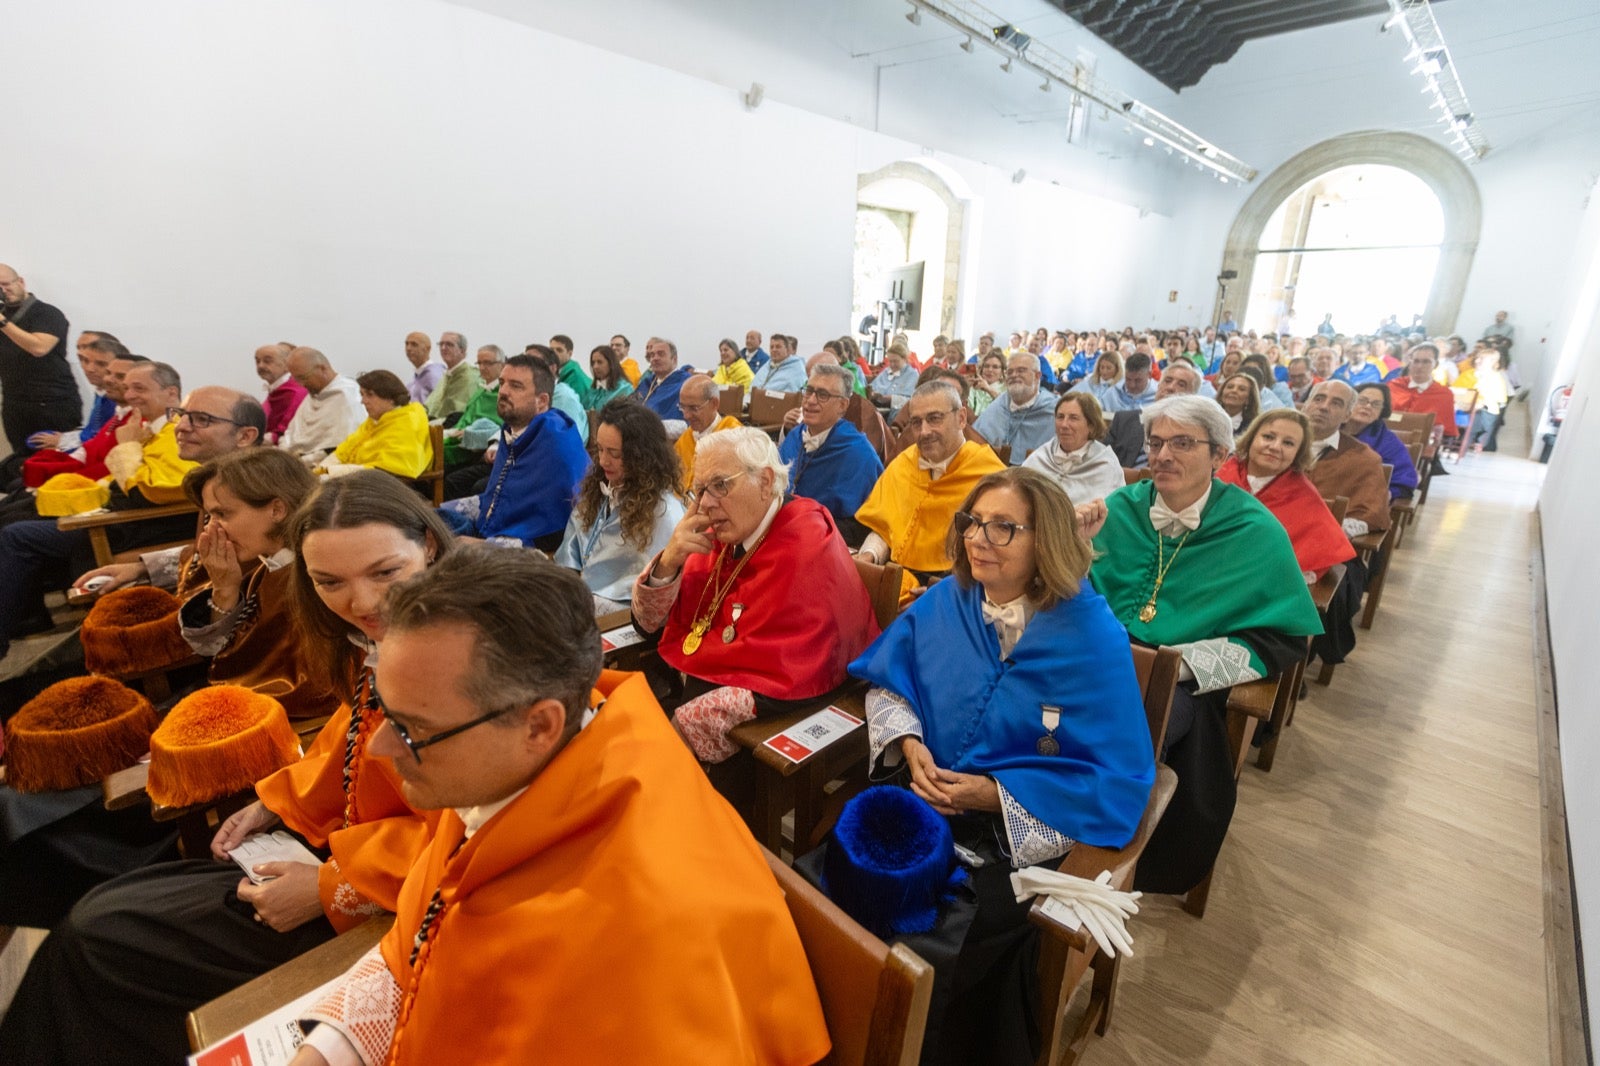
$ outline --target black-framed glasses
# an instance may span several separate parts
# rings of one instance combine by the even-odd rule
[[[1168,438],[1152,436],[1146,438],[1146,450],[1149,456],[1153,457],[1161,452],[1163,448],[1170,448],[1175,454],[1188,454],[1198,447],[1204,445],[1208,447],[1212,445],[1212,440],[1181,435]]]
[[[242,425],[241,422],[199,411],[193,411],[178,407],[167,407],[166,412],[168,420],[175,423],[187,417],[195,428],[204,430],[217,423],[222,423],[238,427]]]
[[[941,430],[949,417],[953,416],[957,409],[953,408],[948,411],[934,411],[925,416],[913,416],[908,419],[907,426],[908,430],[914,434],[919,432],[924,426],[935,431]]]
[[[845,395],[833,393],[827,390],[807,385],[801,389],[803,397],[824,402],[837,399],[844,399]]]
[[[400,741],[410,752],[419,765],[421,761],[421,750],[451,738],[520,708],[520,706],[504,708],[486,714],[460,725],[435,734],[424,740],[415,740],[402,723],[390,715],[380,696],[378,702],[386,713],[386,720]]]
[[[1001,519],[980,520],[970,513],[958,511],[954,516],[954,526],[959,536],[966,539],[974,529],[981,530],[987,542],[996,547],[1005,547],[1012,542],[1017,532],[1029,530],[1034,527]]]
[[[722,499],[727,497],[732,490],[732,482],[738,478],[745,475],[746,471],[740,471],[730,475],[713,479],[701,485],[692,487],[687,494],[690,501],[694,501],[705,495],[715,499]]]

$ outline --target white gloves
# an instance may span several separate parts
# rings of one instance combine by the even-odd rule
[[[1047,897],[1044,908],[1053,917],[1070,926],[1078,923],[1087,930],[1101,950],[1109,956],[1132,956],[1132,940],[1126,928],[1126,919],[1138,912],[1139,892],[1123,892],[1110,887],[1111,872],[1105,870],[1093,881],[1041,867],[1032,867],[1011,873],[1011,881],[1018,903],[1036,895]]]

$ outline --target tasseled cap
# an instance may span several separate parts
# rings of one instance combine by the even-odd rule
[[[946,819],[908,789],[884,784],[869,788],[847,802],[836,824],[824,859],[823,888],[830,898],[874,935],[887,939],[892,935],[929,932],[937,924],[940,906],[966,875],[957,863],[952,832]]]
[[[143,695],[110,678],[82,677],[56,682],[22,707],[6,725],[7,783],[19,792],[37,792],[78,788],[134,764],[147,749],[158,719],[151,703]]]
[[[86,669],[92,673],[115,677],[126,677],[180,663],[194,655],[183,637],[178,617],[180,603],[172,593],[149,586],[135,586],[108,593],[96,602],[82,624],[80,635]]]
[[[239,792],[300,757],[299,741],[280,702],[242,686],[221,685],[202,688],[179,701],[150,739],[151,760],[147,791],[153,803],[174,808],[208,802]]]

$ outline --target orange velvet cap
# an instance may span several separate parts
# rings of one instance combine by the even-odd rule
[[[200,689],[179,701],[150,739],[151,762],[147,790],[153,802],[163,806],[186,806],[216,800],[253,786],[259,780],[301,757],[299,741],[280,702],[242,686],[218,685]]]
[[[37,792],[77,788],[135,763],[146,750],[158,721],[152,704],[144,696],[114,680],[98,677],[79,677],[56,682],[22,707],[6,725],[7,783],[20,792]]]

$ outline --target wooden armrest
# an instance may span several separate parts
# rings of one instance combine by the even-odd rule
[[[1236,712],[1260,719],[1270,718],[1276,698],[1279,681],[1278,675],[1234,686],[1230,689],[1227,704],[1228,712]]]
[[[765,746],[766,741],[829,705],[834,705],[859,718],[865,719],[864,699],[867,686],[865,682],[851,681],[843,688],[807,702],[801,709],[784,714],[755,718],[734,727],[728,736],[742,747],[753,752],[756,758],[783,776],[791,776],[812,762],[815,757],[840,745],[855,743],[865,752],[865,726],[848,737],[837,738],[833,743],[802,762],[792,762]]]
[[[382,914],[371,918],[361,925],[330,940],[189,1013],[187,1024],[191,1050],[198,1051],[227,1037],[269,1013],[333,980],[353,965],[384,937],[393,923],[394,915]]]
[[[1414,512],[1416,507],[1415,498],[1402,497],[1391,502],[1391,517],[1400,514]]]
[[[1381,549],[1387,536],[1388,530],[1376,532],[1371,532],[1351,539],[1353,546],[1360,552],[1364,554],[1375,552]]]
[[[116,511],[105,511],[58,517],[58,528],[64,530],[85,530],[166,517],[197,513],[197,509],[191,502]]]
[[[118,811],[142,804],[147,801],[146,787],[148,779],[149,763],[138,763],[130,767],[115,772],[102,779],[104,808],[108,811]]]
[[[1171,800],[1177,784],[1177,774],[1164,764],[1158,764],[1156,780],[1144,813],[1133,837],[1120,849],[1101,848],[1079,843],[1074,846],[1058,868],[1060,872],[1094,881],[1102,871],[1112,871],[1112,886],[1125,891],[1131,882],[1136,864]],[[1029,910],[1029,921],[1049,935],[1061,938],[1073,949],[1086,950],[1094,945],[1090,934],[1083,928],[1073,929],[1059,922],[1044,909],[1045,899],[1036,896]]]
[[[1334,564],[1310,589],[1314,604],[1320,612],[1325,612],[1331,604],[1332,599],[1341,583],[1346,570],[1345,564]]]

